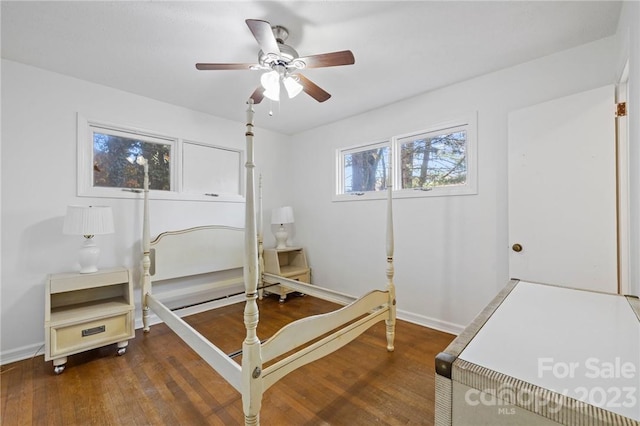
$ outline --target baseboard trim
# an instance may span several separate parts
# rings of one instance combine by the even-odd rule
[[[397,318],[405,321],[429,328],[455,335],[461,334],[465,327],[461,325],[445,321],[440,320],[425,316],[401,310],[397,310]]]
[[[44,353],[44,341],[30,345],[28,345],[18,348],[3,352],[0,355],[0,366],[8,364],[15,362],[37,357],[38,356],[42,356]]]

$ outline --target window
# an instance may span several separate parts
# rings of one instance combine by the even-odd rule
[[[243,153],[239,150],[183,140],[153,133],[120,126],[89,121],[78,115],[78,195],[95,197],[140,198],[136,193],[143,187],[144,170],[138,160],[141,156],[148,161],[150,197],[158,199],[225,201],[243,201]]]
[[[400,172],[401,176],[400,185],[401,189],[417,189],[428,190],[438,187],[467,184],[467,132],[462,128],[436,132],[424,133],[398,138],[398,147],[400,151]]]
[[[108,188],[142,188],[144,175],[143,169],[136,161],[138,157],[143,157],[149,162],[150,189],[166,191],[172,191],[171,157],[175,141],[165,140],[159,138],[122,132],[111,129],[90,126],[93,145],[93,186]]]
[[[242,193],[242,173],[243,169],[242,158],[242,152],[235,150],[197,143],[184,141],[183,146],[183,168],[182,179],[184,192],[195,194],[205,194],[209,196],[218,197],[223,194],[234,194],[238,195]]]
[[[343,186],[340,190],[345,194],[363,195],[361,194],[368,191],[380,191],[386,189],[388,179],[387,176],[390,153],[390,148],[387,141],[385,143],[370,145],[349,150],[346,150],[341,153],[341,168],[343,179],[341,179]]]
[[[337,184],[335,200],[383,198],[389,179],[389,168],[391,166],[394,197],[411,197],[474,194],[477,192],[475,155],[476,136],[476,123],[475,114],[471,114],[466,117],[432,126],[428,129],[403,135],[395,136],[388,141],[337,150]]]

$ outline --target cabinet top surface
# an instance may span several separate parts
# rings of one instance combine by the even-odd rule
[[[302,250],[302,247],[287,247],[285,248],[280,249],[276,248],[267,249],[265,250],[270,250],[278,252],[285,252],[298,251]]]
[[[49,274],[49,279],[62,279],[76,277],[89,277],[108,274],[115,273],[120,273],[128,270],[126,269],[128,268],[121,267],[109,268],[101,269],[95,272],[91,273],[81,273],[77,271],[73,272],[65,272]]]

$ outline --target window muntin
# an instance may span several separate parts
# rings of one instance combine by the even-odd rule
[[[400,169],[400,176],[399,189],[413,189],[428,190],[438,187],[457,185],[465,185],[467,181],[467,132],[463,127],[453,129],[448,129],[437,132],[421,133],[406,137],[398,138]]]
[[[370,145],[356,149],[343,151],[341,155],[341,164],[343,176],[343,184],[342,193],[347,194],[359,194],[367,192],[381,191],[386,189],[388,179],[387,174],[390,155],[390,147],[387,142],[383,144]]]

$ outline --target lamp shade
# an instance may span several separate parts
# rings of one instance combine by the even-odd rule
[[[293,209],[289,206],[277,208],[272,210],[272,217],[271,224],[285,224],[294,223]]]
[[[63,227],[63,234],[80,235],[92,235],[109,234],[114,232],[113,217],[111,206],[83,206],[71,205],[67,207],[67,212]]]

